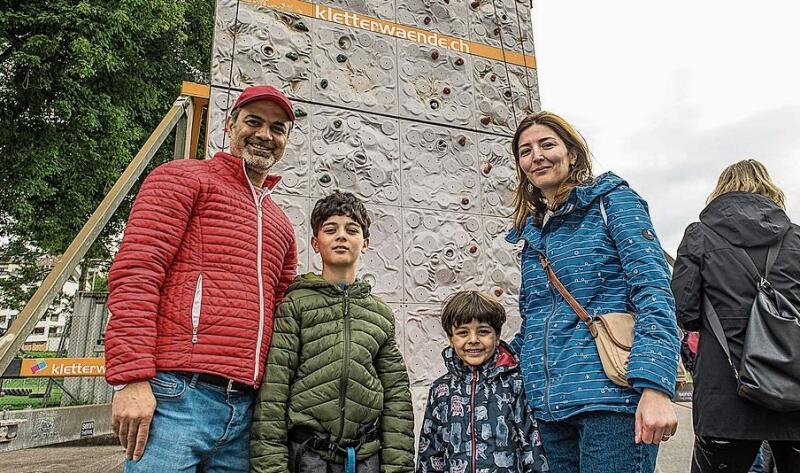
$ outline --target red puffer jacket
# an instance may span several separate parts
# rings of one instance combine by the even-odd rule
[[[252,186],[246,175],[243,160],[226,153],[218,153],[210,160],[178,160],[157,167],[145,180],[135,200],[120,248],[109,274],[109,321],[105,334],[106,378],[111,385],[151,379],[157,371],[173,370],[212,373],[254,386],[260,385],[272,333],[274,309],[295,276],[297,257],[294,232],[290,221],[268,194],[281,178],[268,176],[263,190]]]

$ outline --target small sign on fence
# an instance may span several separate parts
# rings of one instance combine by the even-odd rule
[[[80,436],[81,437],[93,436],[95,431],[95,423],[93,419],[88,421],[83,421],[81,425]]]
[[[72,377],[103,376],[105,373],[105,367],[104,358],[34,358],[34,359],[21,359],[20,372],[18,376],[23,377]]]

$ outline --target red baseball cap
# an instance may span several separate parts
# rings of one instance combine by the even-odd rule
[[[247,88],[240,94],[230,110],[231,112],[245,105],[256,101],[265,100],[273,102],[281,108],[289,117],[293,124],[296,119],[291,102],[285,94],[275,87],[267,85],[255,85]]]

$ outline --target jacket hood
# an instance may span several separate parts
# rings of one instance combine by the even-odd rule
[[[566,214],[578,209],[586,208],[592,204],[596,199],[604,196],[621,186],[628,186],[627,182],[617,175],[610,171],[596,177],[591,183],[581,186],[576,186],[571,192],[565,204],[560,208],[554,212],[554,216]],[[533,233],[539,229],[535,229],[533,221],[533,216],[530,216],[521,232],[512,228],[506,238],[509,243],[515,244],[521,239],[525,239],[530,242],[538,241]]]
[[[492,378],[502,373],[514,371],[518,368],[519,362],[509,345],[504,341],[500,339],[498,347],[490,360],[478,367],[479,373],[482,377]],[[463,362],[455,353],[453,348],[450,346],[443,350],[442,355],[446,366],[449,372],[457,376],[462,377],[468,375],[472,372],[471,367]]]
[[[292,291],[302,289],[313,289],[321,292],[327,295],[334,296],[342,295],[346,289],[350,296],[358,298],[370,295],[371,291],[371,286],[367,282],[357,279],[352,285],[335,285],[329,282],[319,275],[312,272],[298,275],[287,289],[287,294]]]
[[[734,245],[744,247],[768,246],[778,242],[791,227],[791,223],[785,212],[770,199],[757,194],[746,192],[732,192],[720,196],[713,200],[700,214],[700,221],[710,227]]]

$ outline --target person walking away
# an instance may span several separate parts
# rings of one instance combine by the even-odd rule
[[[733,366],[740,366],[751,308],[758,291],[757,282],[743,264],[748,257],[774,289],[782,294],[796,307],[800,307],[800,227],[790,221],[784,210],[784,194],[774,183],[764,165],[752,158],[731,165],[722,172],[699,221],[688,225],[678,250],[672,282],[677,305],[678,322],[685,330],[700,330],[697,360],[694,373],[693,416],[695,439],[692,466],[692,473],[716,472],[724,467],[727,473],[745,473],[753,463],[763,440],[768,440],[779,473],[800,473],[800,411],[779,413],[738,396],[737,378],[714,332],[703,301],[706,297],[716,313],[730,351]],[[769,273],[764,275],[770,246],[776,246],[780,249]],[[764,345],[763,352],[768,353],[770,348]]]

